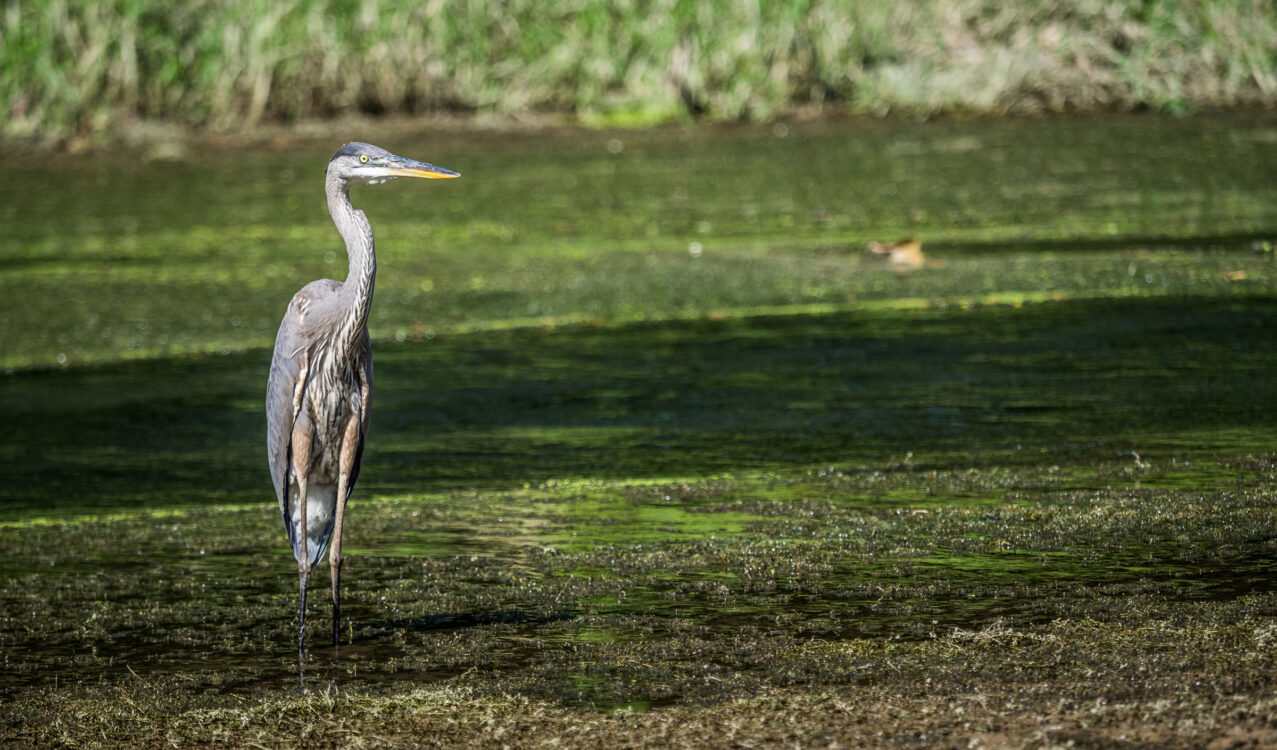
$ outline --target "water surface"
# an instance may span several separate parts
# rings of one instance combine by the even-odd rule
[[[1160,618],[1211,627],[1210,617],[1273,615],[1277,505],[1273,501],[1273,239],[1277,234],[1277,121],[1266,115],[1188,119],[779,126],[612,133],[395,134],[386,146],[463,172],[445,187],[401,182],[355,193],[375,224],[381,260],[373,322],[377,379],[373,426],[347,528],[346,645],[325,648],[327,568],[316,574],[307,680],[337,690],[381,694],[412,685],[469,685],[483,693],[528,695],[573,706],[644,708],[750,694],[761,687],[872,685],[891,671],[859,651],[1004,623],[1031,631],[1051,623]],[[2,180],[0,286],[0,419],[0,602],[6,700],[137,680],[204,706],[294,691],[295,575],[266,473],[261,402],[274,327],[290,294],[309,279],[345,271],[319,195],[319,176],[333,143],[284,150],[219,148],[178,163],[147,163],[123,153],[61,159],[46,173]],[[865,241],[919,235],[933,264],[898,274],[861,256]],[[1218,602],[1250,614],[1201,615]]]

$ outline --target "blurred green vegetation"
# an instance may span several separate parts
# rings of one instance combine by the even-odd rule
[[[1264,0],[943,0],[905,0],[893,3],[642,0],[563,2],[395,2],[391,0],[161,0],[91,0],[84,2],[13,0],[0,15],[0,129],[9,136],[57,136],[105,130],[138,119],[217,127],[363,112],[413,114],[439,110],[512,115],[531,112],[568,113],[587,123],[639,125],[698,116],[720,119],[762,119],[810,111],[928,114],[1151,109],[1170,111],[1277,103],[1277,6]]]

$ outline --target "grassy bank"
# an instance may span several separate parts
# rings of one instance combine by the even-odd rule
[[[807,643],[800,657],[854,674],[872,659],[875,677],[849,677],[853,685],[819,689],[769,688],[727,701],[648,712],[585,713],[550,702],[459,686],[419,688],[386,695],[346,692],[337,687],[257,701],[225,700],[218,709],[173,699],[168,682],[133,680],[40,698],[20,709],[22,717],[40,720],[5,735],[9,742],[84,747],[166,747],[216,744],[249,747],[554,747],[575,748],[730,747],[885,747],[899,745],[981,748],[1028,747],[1267,747],[1277,739],[1277,704],[1270,692],[1274,632],[1271,597],[1248,597],[1234,604],[1187,607],[1191,614],[1173,623],[1130,628],[1096,621],[1057,622],[1039,629],[1017,630],[999,622],[975,631],[956,630],[932,640],[892,645],[861,641],[839,644]]]
[[[619,3],[438,3],[224,0],[191,3],[94,0],[86,3],[11,2],[0,16],[0,120],[7,135],[63,135],[103,130],[136,118],[224,128],[264,120],[293,120],[356,112],[410,114],[442,110],[515,115],[532,111],[566,112],[587,121],[638,124],[700,115],[724,119],[762,119],[813,110],[882,114],[983,113],[1153,108],[1171,110],[1277,103],[1277,7],[1261,0],[1139,1],[1031,0],[1010,4],[979,0],[860,3],[818,2],[760,3],[641,0]]]

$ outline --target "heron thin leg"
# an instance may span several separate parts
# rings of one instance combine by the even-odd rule
[[[299,616],[298,647],[298,652],[299,660],[304,656],[305,616],[309,571],[301,570],[299,573],[300,595]]]
[[[308,553],[307,514],[307,484],[304,477],[299,479],[299,484],[300,528],[298,532],[299,554],[298,564],[300,585],[300,599],[298,645],[299,659],[304,650],[306,593],[311,566]]]
[[[311,566],[308,550],[307,494],[308,494],[307,479],[311,442],[311,435],[307,425],[300,419],[294,427],[292,438],[293,461],[298,490],[299,524],[296,531],[300,588],[298,651],[300,659],[304,652],[306,593]]]
[[[343,559],[341,548],[343,522],[350,477],[353,471],[359,440],[359,421],[355,415],[351,415],[345,428],[339,455],[339,468],[337,498],[333,533],[330,545],[329,558],[331,573],[333,604],[333,647],[339,646],[340,616],[340,590],[339,583],[341,566]]]

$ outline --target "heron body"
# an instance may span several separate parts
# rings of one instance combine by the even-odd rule
[[[303,651],[308,576],[327,548],[332,575],[333,615],[333,643],[337,646],[340,623],[341,534],[346,503],[357,479],[368,425],[373,369],[367,322],[377,272],[373,236],[367,217],[349,203],[349,186],[356,182],[378,183],[398,177],[446,178],[459,176],[453,171],[399,157],[370,144],[348,143],[335,154],[327,168],[325,184],[330,214],[347,247],[350,267],[346,281],[318,280],[306,285],[292,298],[278,331],[267,387],[268,457],[276,496],[299,570],[300,596],[298,650]]]
[[[304,362],[304,371],[272,366],[268,390],[295,396],[292,432],[303,438],[309,449],[304,456],[290,433],[288,446],[292,454],[271,462],[289,470],[285,488],[276,483],[277,498],[287,491],[287,501],[280,506],[295,556],[300,560],[301,550],[297,532],[303,527],[300,478],[306,477],[306,548],[311,567],[318,563],[333,534],[343,453],[354,452],[348,461],[350,470],[346,480],[347,498],[357,479],[364,440],[367,429],[372,382],[371,347],[365,327],[356,341],[343,341],[338,331],[308,330],[308,320],[324,321],[324,306],[339,304],[343,284],[325,279],[307,285],[292,300],[276,341],[276,359],[283,351]],[[353,425],[356,430],[354,443],[347,443],[345,433]],[[317,343],[307,346],[302,341],[313,338]],[[283,393],[291,385],[294,394]]]

